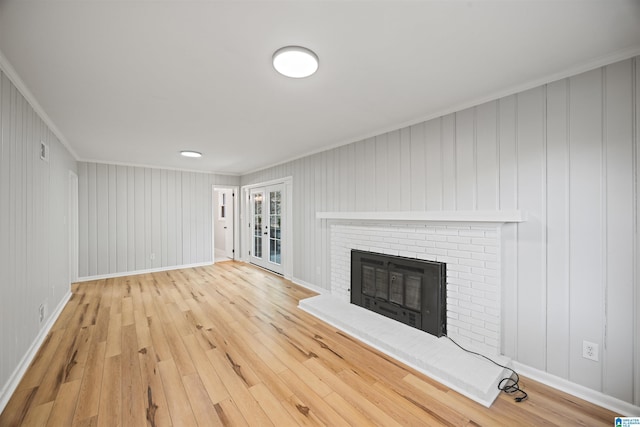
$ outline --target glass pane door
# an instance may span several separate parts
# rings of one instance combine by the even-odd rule
[[[269,259],[272,263],[281,264],[281,191],[269,191],[269,198],[270,202],[269,207],[270,228],[269,241]]]
[[[255,264],[278,273],[282,274],[282,260],[283,216],[283,187],[280,183],[279,185],[253,189],[250,193],[251,217],[251,226],[252,239],[250,261]]]
[[[263,222],[263,204],[264,192],[260,191],[252,192],[252,200],[253,232],[252,255],[257,258],[262,259],[263,247],[263,234],[262,230]]]

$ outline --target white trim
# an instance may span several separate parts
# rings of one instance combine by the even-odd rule
[[[94,163],[108,165],[131,167],[135,167],[153,169],[167,170],[183,172],[196,173],[220,175],[226,176],[239,177],[242,175],[234,172],[220,172],[208,170],[190,169],[156,165],[144,164],[129,162],[122,162],[103,160],[89,159],[81,158],[77,161],[87,163]]]
[[[0,414],[4,410],[11,397],[17,388],[21,380],[37,353],[48,334],[70,299],[72,294],[70,289],[59,303],[55,310],[44,325],[28,350],[5,384],[0,394]]]
[[[608,409],[621,416],[640,416],[640,407],[575,383],[540,370],[528,366],[514,360],[513,367],[517,372],[531,379],[589,402]]]
[[[100,275],[80,277],[78,278],[78,282],[83,282],[106,279],[134,275],[153,273],[167,271],[198,267],[214,265],[214,261],[206,261],[206,262],[183,265],[179,265],[155,268],[151,269],[139,270],[106,274]]]
[[[252,184],[247,184],[242,186],[242,189],[246,189],[249,190],[253,188],[267,186],[275,184],[285,183],[288,181],[292,181],[294,177],[290,176],[286,176],[286,177],[279,178]]]
[[[62,133],[57,127],[27,87],[3,53],[0,50],[0,69],[2,69],[9,79],[16,87],[21,94],[27,101],[44,122],[53,133],[74,158],[75,160],[79,160],[78,156]]]
[[[323,294],[331,294],[330,290],[319,287],[318,286],[305,281],[294,277],[290,279],[292,283],[293,283],[322,295]]]
[[[387,221],[422,221],[445,222],[497,222],[501,223],[510,222],[521,222],[526,221],[526,214],[522,211],[518,210],[512,211],[479,211],[413,211],[391,212],[316,212],[316,219],[362,220]]]

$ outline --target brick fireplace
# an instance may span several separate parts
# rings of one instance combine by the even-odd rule
[[[509,247],[509,242],[503,242],[502,227],[504,223],[523,222],[524,218],[520,211],[439,211],[435,212],[318,212],[317,218],[326,222],[326,229],[329,235],[328,255],[330,262],[330,288],[320,295],[300,301],[300,308],[312,314],[387,354],[409,365],[466,396],[486,406],[490,406],[498,394],[497,383],[507,375],[506,371],[481,358],[464,352],[445,337],[438,338],[430,334],[350,303],[351,271],[351,250],[357,250],[446,263],[446,313],[447,335],[462,345],[491,357],[507,367],[511,362],[509,358],[501,355],[501,291],[502,251]]]
[[[446,262],[447,268],[447,321],[448,335],[461,344],[466,344],[489,354],[500,354],[500,224],[440,224],[416,223],[412,224],[367,222],[348,222],[330,224],[331,294],[346,302],[350,301],[351,249],[432,261]]]

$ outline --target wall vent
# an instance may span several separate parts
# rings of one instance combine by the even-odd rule
[[[49,147],[45,142],[41,141],[40,146],[40,158],[44,161],[48,162],[49,160]]]

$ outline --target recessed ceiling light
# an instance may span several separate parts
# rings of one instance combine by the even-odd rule
[[[277,50],[273,56],[273,66],[278,72],[288,77],[297,78],[302,78],[307,77],[313,74],[317,71],[319,63],[317,55],[309,49],[298,46],[287,46]]]
[[[199,158],[203,155],[199,152],[188,150],[184,150],[180,152],[181,155],[185,157],[195,158]]]

